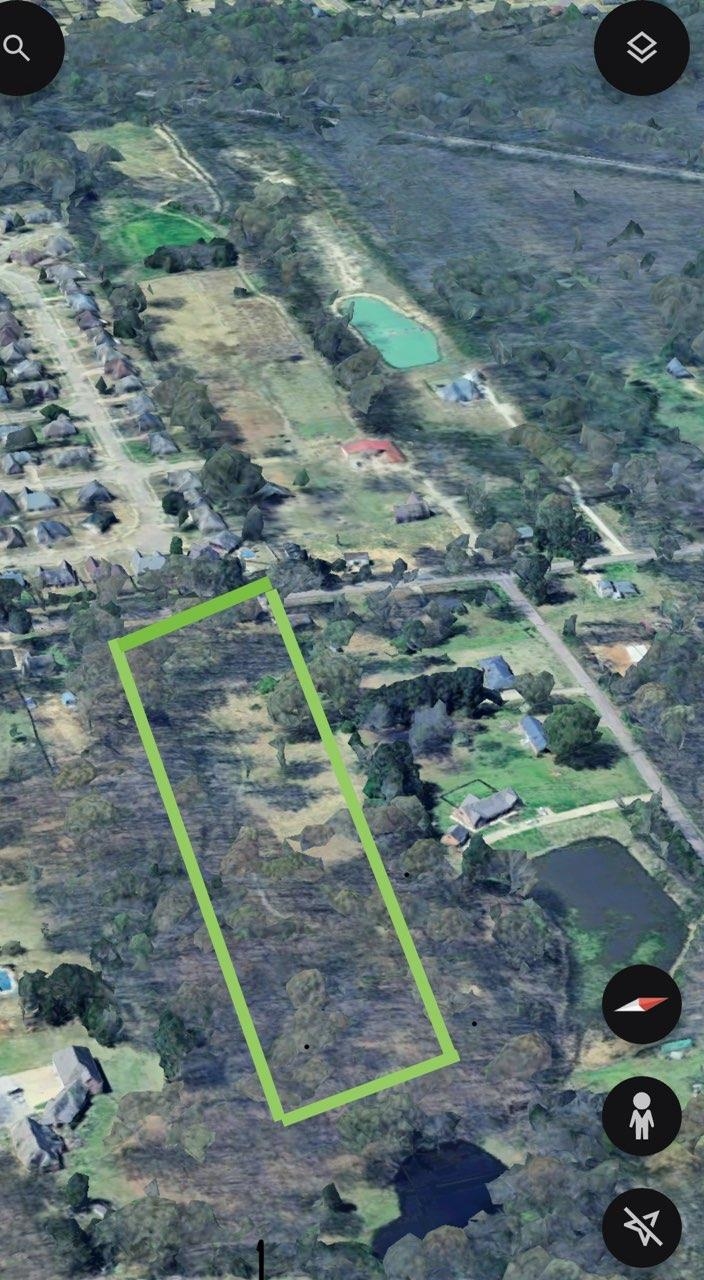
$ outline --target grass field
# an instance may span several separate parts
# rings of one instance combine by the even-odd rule
[[[633,377],[640,377],[656,390],[659,398],[658,416],[661,421],[679,430],[681,438],[700,447],[704,447],[704,400],[699,379],[694,378],[681,380],[674,378],[663,369],[645,363],[636,367]]]
[[[523,742],[519,724],[523,706],[505,707],[492,717],[478,723],[470,747],[456,746],[453,751],[451,768],[442,759],[424,762],[423,775],[426,780],[437,782],[445,796],[470,779],[480,779],[496,790],[512,786],[523,800],[520,818],[531,818],[542,806],[558,811],[567,810],[622,796],[640,794],[642,782],[629,760],[621,755],[610,766],[578,769],[557,765],[550,754],[536,758]],[[448,825],[452,803],[442,799],[436,810],[442,827]],[[603,734],[603,741],[608,747],[613,745],[609,735]]]
[[[119,249],[129,263],[137,264],[162,245],[189,245],[201,238],[211,240],[215,229],[205,222],[183,214],[158,209],[146,211],[113,228],[112,244]]]
[[[692,1095],[692,1086],[696,1083],[704,1083],[704,1047],[695,1045],[691,1052],[679,1061],[672,1061],[660,1056],[656,1049],[638,1053],[637,1057],[628,1056],[600,1068],[577,1068],[570,1078],[570,1087],[588,1089],[594,1092],[608,1092],[622,1081],[636,1074],[649,1075],[666,1083],[674,1090],[683,1106]]]

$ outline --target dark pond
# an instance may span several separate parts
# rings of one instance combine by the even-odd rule
[[[499,1176],[505,1168],[501,1162],[468,1141],[442,1145],[436,1150],[417,1153],[403,1162],[394,1180],[394,1186],[400,1202],[401,1216],[380,1228],[375,1234],[372,1247],[375,1255],[381,1258],[395,1242],[410,1233],[422,1238],[431,1231],[443,1225],[462,1227],[480,1211],[494,1212],[486,1184]]]
[[[682,950],[686,935],[686,924],[678,907],[621,843],[609,838],[588,838],[549,852],[533,861],[539,882],[533,894],[542,904],[568,915],[575,929],[600,939],[598,960],[613,967],[636,959],[668,968]]]

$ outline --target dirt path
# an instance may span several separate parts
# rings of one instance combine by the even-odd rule
[[[486,842],[492,845],[512,836],[526,831],[555,825],[602,812],[616,810],[623,805],[630,805],[637,800],[648,801],[651,797],[651,791],[637,795],[616,798],[574,808],[570,810],[549,813],[536,818],[517,823],[506,822],[483,835]]]
[[[395,141],[405,141],[423,144],[427,143],[437,148],[452,150],[468,150],[487,151],[496,154],[533,160],[569,163],[584,167],[594,167],[619,172],[630,172],[656,178],[689,181],[700,183],[704,182],[704,171],[685,168],[659,166],[603,157],[592,153],[563,151],[516,143],[506,143],[488,139],[471,139],[450,135],[437,136],[432,134],[409,131],[399,131],[389,136]]]
[[[583,499],[579,485],[571,476],[566,476],[565,480],[574,493],[577,506],[588,521],[595,527],[603,541],[611,553],[617,556],[629,555],[629,549],[623,541],[613,532],[602,518]]]
[[[192,174],[207,188],[213,201],[214,211],[218,216],[224,212],[224,202],[219,190],[212,176],[192,155],[171,128],[165,125],[155,125],[154,131],[171,149],[185,168]]]

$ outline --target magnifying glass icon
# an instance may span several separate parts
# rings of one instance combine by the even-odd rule
[[[30,62],[30,58],[24,53],[23,41],[20,36],[14,34],[10,34],[5,37],[2,45],[3,51],[9,55],[20,55],[25,61]]]

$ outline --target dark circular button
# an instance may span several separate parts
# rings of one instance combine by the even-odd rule
[[[636,1188],[615,1198],[607,1209],[602,1222],[602,1232],[605,1243],[611,1254],[623,1265],[639,1268],[649,1268],[659,1265],[672,1255],[680,1242],[682,1231],[681,1219],[677,1208],[669,1198],[656,1190],[645,1188]]]
[[[666,971],[650,965],[633,965],[619,971],[608,983],[602,999],[603,1016],[610,1029],[621,1039],[634,1044],[651,1044],[670,1034],[676,1026],[681,1015],[681,994],[675,981]]]
[[[47,10],[28,0],[7,0],[0,7],[0,93],[12,96],[23,96],[37,92],[51,83],[58,73],[64,60],[65,44],[62,29],[56,20]]]
[[[612,10],[604,19],[597,30],[594,47],[595,60],[602,75],[613,87],[627,94],[642,96],[657,94],[671,87],[682,75],[688,63],[690,48],[688,32],[681,20],[671,9],[655,0],[632,0]]]
[[[677,1096],[669,1086],[656,1078],[640,1076],[630,1078],[617,1085],[608,1095],[603,1105],[602,1120],[604,1129],[611,1142],[621,1150],[631,1155],[648,1156],[664,1150],[675,1140],[680,1130],[682,1114]]]

